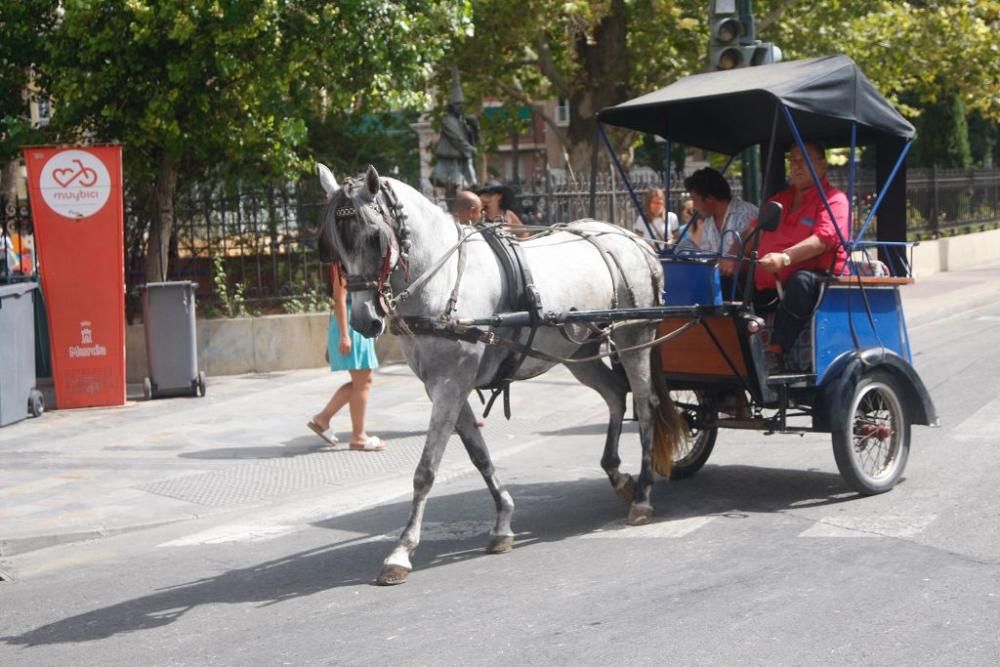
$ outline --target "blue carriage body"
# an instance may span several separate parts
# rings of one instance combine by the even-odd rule
[[[812,331],[813,341],[813,361],[817,384],[823,384],[837,359],[856,350],[883,349],[890,351],[912,364],[912,356],[899,289],[895,286],[870,286],[862,289],[857,286],[845,285],[832,285],[827,288],[814,316]]]

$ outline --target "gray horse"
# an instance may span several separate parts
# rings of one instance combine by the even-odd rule
[[[449,436],[456,431],[495,500],[497,515],[486,552],[503,554],[513,547],[513,499],[498,478],[468,398],[474,389],[493,385],[511,354],[523,358],[510,379],[521,380],[539,376],[561,359],[580,382],[596,390],[608,404],[610,416],[601,464],[616,492],[629,504],[628,523],[643,524],[651,518],[652,456],[672,457],[674,445],[683,437],[682,422],[661,379],[658,354],[650,354],[649,343],[655,339],[656,322],[643,321],[614,328],[609,337],[618,354],[625,379],[601,360],[602,338],[588,334],[588,327],[539,327],[529,343],[541,356],[525,355],[523,349],[439,336],[408,326],[418,321],[444,323],[485,317],[514,310],[509,276],[479,229],[458,224],[412,187],[392,179],[381,179],[372,166],[364,176],[338,184],[330,170],[318,164],[320,180],[328,198],[319,242],[322,257],[340,262],[353,296],[349,324],[368,338],[384,333],[387,321],[402,333],[399,344],[412,371],[423,381],[432,406],[423,454],[414,475],[414,493],[410,518],[395,548],[385,560],[377,584],[402,584],[412,570],[410,557],[419,543],[424,508]],[[595,221],[578,221],[523,243],[523,250],[540,302],[549,313],[660,304],[663,282],[659,261],[642,240],[619,227]],[[633,393],[642,450],[641,469],[637,481],[619,470],[618,444],[629,387]],[[496,337],[510,340],[516,330],[519,343],[528,343],[529,329],[496,328]]]

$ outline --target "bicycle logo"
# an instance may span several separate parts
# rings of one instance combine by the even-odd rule
[[[81,160],[73,158],[72,162],[76,165],[76,169],[70,168],[53,169],[52,174],[53,180],[59,185],[64,188],[69,187],[75,180],[80,187],[92,187],[97,183],[98,177],[97,173],[94,169],[84,166]]]
[[[69,149],[57,152],[50,157],[42,169],[39,183],[43,200],[53,211],[63,217],[76,220],[87,218],[101,210],[108,200],[111,192],[111,181],[109,172],[107,167],[98,155],[81,149]]]

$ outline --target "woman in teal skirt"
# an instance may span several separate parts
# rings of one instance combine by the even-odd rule
[[[333,285],[334,303],[333,314],[329,321],[327,357],[332,371],[348,370],[351,380],[336,390],[323,409],[306,426],[334,447],[339,443],[331,428],[331,420],[342,407],[348,404],[352,424],[351,449],[369,452],[384,450],[384,443],[376,436],[368,435],[365,429],[366,410],[372,379],[372,371],[379,366],[373,340],[366,338],[350,328],[348,317],[350,299],[340,273],[339,264],[335,263],[331,266],[331,281]]]

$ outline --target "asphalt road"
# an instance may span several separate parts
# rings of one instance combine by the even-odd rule
[[[410,502],[375,484],[350,498],[305,498],[291,504],[222,515],[89,543],[51,548],[16,559],[18,579],[0,583],[0,665],[561,664],[800,665],[994,665],[1000,663],[1000,506],[997,501],[1000,454],[994,427],[1000,406],[1000,304],[937,320],[927,318],[910,330],[918,369],[938,406],[942,429],[915,428],[905,480],[888,494],[865,498],[854,495],[839,480],[828,437],[722,432],[710,463],[690,480],[655,487],[656,522],[641,528],[624,527],[625,506],[616,499],[598,466],[603,429],[598,398],[581,398],[564,372],[547,379],[553,396],[572,395],[578,417],[540,425],[537,438],[507,452],[497,465],[517,502],[515,550],[505,556],[484,555],[493,504],[477,474],[448,478],[434,488],[411,581],[397,588],[378,588],[371,583],[405,520]],[[636,437],[632,428],[623,438],[627,467],[635,468]],[[347,502],[352,511],[323,510]]]

